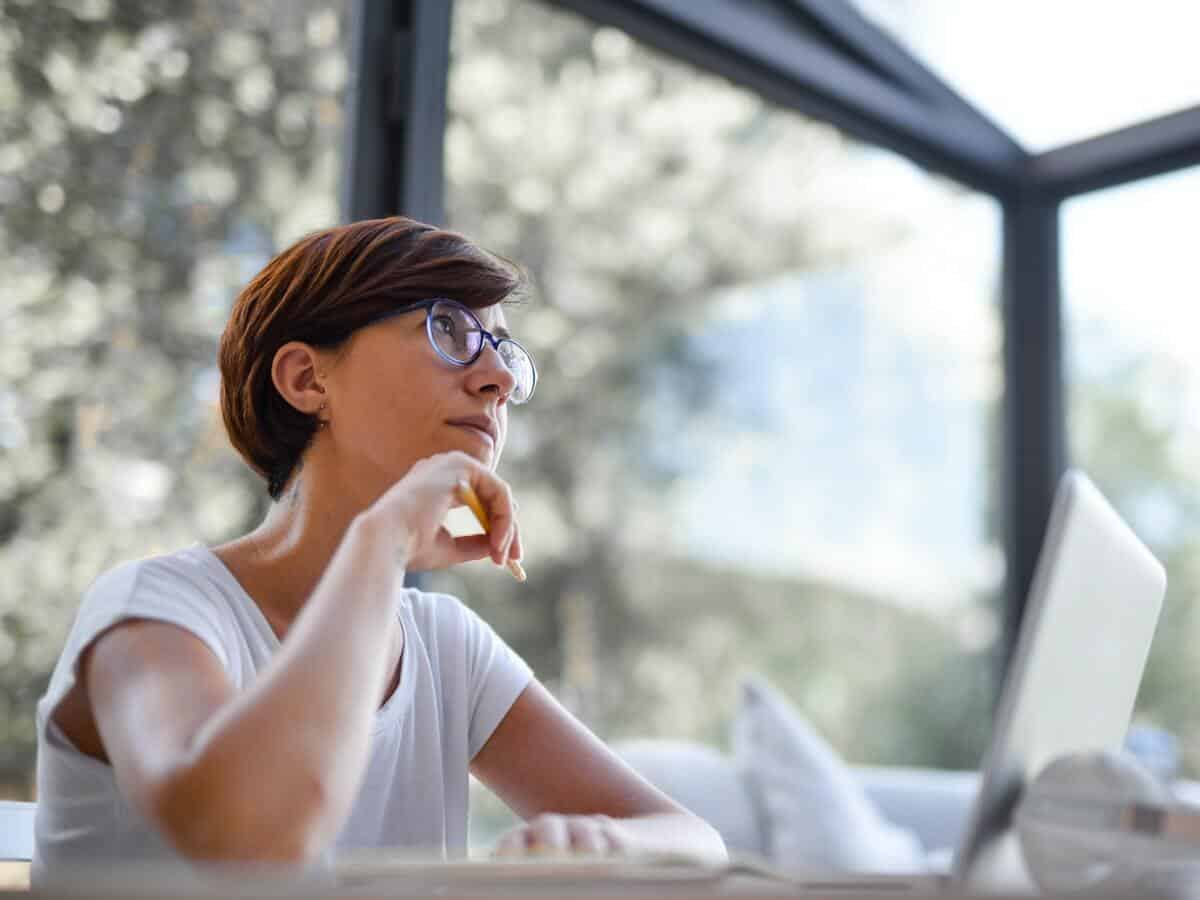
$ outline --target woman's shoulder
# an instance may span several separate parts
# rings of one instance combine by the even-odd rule
[[[468,652],[468,648],[487,638],[490,628],[482,618],[463,601],[453,594],[407,587],[402,590],[401,608],[408,610],[416,627],[423,637],[427,645],[437,645],[443,653],[452,647],[458,652]]]
[[[441,653],[452,651],[470,656],[489,653],[504,642],[491,625],[466,602],[449,593],[423,591],[412,588],[403,588],[401,608],[407,611],[427,645],[436,645]]]
[[[184,548],[119,563],[98,576],[83,596],[78,615],[81,624],[125,618],[145,617],[161,619],[194,628],[204,626],[207,631],[224,632],[230,619],[236,618],[237,600],[235,586],[217,558],[202,544],[193,544]]]
[[[74,682],[76,664],[81,653],[106,631],[126,620],[150,619],[178,626],[200,638],[227,667],[238,654],[238,622],[234,596],[221,585],[220,574],[213,566],[220,564],[203,545],[193,545],[183,549],[126,561],[105,570],[84,593],[45,698],[51,709]]]
[[[215,586],[217,572],[213,564],[219,561],[200,543],[176,550],[123,561],[104,571],[92,583],[85,595],[85,600],[127,599],[132,595],[157,592],[164,589],[190,594],[209,594]]]

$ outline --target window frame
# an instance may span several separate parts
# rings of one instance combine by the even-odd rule
[[[1004,212],[1001,293],[1004,340],[1004,475],[1001,486],[1006,567],[1004,625],[998,655],[997,695],[1014,648],[1057,480],[1068,464],[1064,395],[1059,210],[1067,198],[1200,164],[1200,105],[1039,154],[1030,153],[845,0],[621,0],[541,0],[626,32],[642,42],[757,92],[769,100],[831,124],[861,140],[890,149],[927,168],[996,198]],[[452,0],[354,0],[342,212],[346,221],[401,213],[439,224],[443,219],[443,159]]]

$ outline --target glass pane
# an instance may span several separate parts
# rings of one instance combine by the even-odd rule
[[[508,314],[510,328],[537,358],[542,377],[531,405],[513,411],[512,435],[501,469],[520,499],[529,583],[517,586],[488,564],[437,575],[434,585],[464,597],[521,651],[562,700],[606,738],[673,736],[726,748],[744,673],[769,677],[849,760],[972,767],[978,764],[994,689],[986,656],[998,629],[994,606],[1004,566],[992,512],[997,473],[995,422],[1001,385],[997,302],[998,213],[993,201],[639,45],[627,36],[530,0],[467,0],[456,5],[447,143],[448,209],[452,225],[529,268],[538,296]]]
[[[1197,353],[1200,314],[1197,310],[1194,237],[1198,227],[1195,198],[1200,196],[1200,168],[1077,198],[1064,205],[1062,243],[1071,455],[1074,462],[1084,466],[1168,569],[1167,597],[1135,713],[1137,723],[1171,732],[1179,741],[1184,774],[1200,777],[1200,697],[1194,688],[1200,681],[1200,610],[1195,601],[1200,589],[1200,478],[1196,464],[1200,448],[1200,360]]]
[[[215,344],[236,292],[278,248],[308,230],[336,222],[345,63],[344,26],[348,2],[166,4],[153,0],[82,3],[4,3],[0,11],[0,284],[0,568],[0,793],[11,798],[29,796],[34,752],[33,703],[41,694],[82,594],[95,577],[120,561],[177,548],[198,540],[216,544],[258,524],[265,495],[260,482],[230,450],[216,408]]]
[[[1200,33],[1200,4],[1167,0],[1152,0],[1134,5],[1097,3],[1086,0],[1015,0],[1003,3],[962,3],[955,0],[851,0],[866,16],[888,31],[962,95],[1009,132],[1030,151],[1039,152],[1200,104],[1200,68],[1195,63],[1195,36]]]

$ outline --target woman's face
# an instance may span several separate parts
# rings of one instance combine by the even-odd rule
[[[345,470],[354,472],[353,482],[367,479],[360,487],[376,495],[403,476],[415,462],[430,455],[455,450],[466,452],[490,468],[496,468],[507,433],[508,400],[516,381],[490,343],[485,341],[482,353],[473,364],[461,368],[446,361],[432,348],[426,333],[426,310],[420,309],[381,322],[358,331],[327,369],[325,381],[329,395],[329,426],[325,432]],[[500,305],[474,311],[486,329],[498,337],[508,335]]]

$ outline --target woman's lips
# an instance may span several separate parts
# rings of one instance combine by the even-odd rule
[[[483,428],[474,425],[463,423],[449,423],[454,427],[464,430],[474,435],[484,441],[490,448],[494,449],[495,442],[491,434]]]

